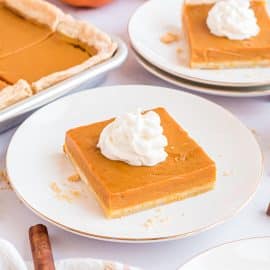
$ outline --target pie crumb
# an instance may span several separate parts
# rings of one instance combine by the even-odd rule
[[[182,48],[177,48],[177,53],[180,54],[184,51],[183,50]]]
[[[7,172],[5,170],[1,170],[0,173],[0,177],[1,181],[6,182],[10,181],[8,179]]]
[[[81,197],[82,193],[82,191],[68,188],[69,189],[64,188],[62,189],[56,182],[52,182],[50,185],[51,190],[54,192],[55,196],[57,199],[66,201],[70,203],[76,198],[77,198]],[[65,184],[62,185],[66,186]]]
[[[70,191],[73,196],[76,197],[80,197],[81,196],[81,192],[77,190],[72,190]]]
[[[50,187],[52,190],[53,191],[58,194],[62,193],[61,192],[61,189],[60,188],[57,184],[56,182],[52,182],[50,185]]]
[[[1,170],[0,173],[0,190],[12,190],[12,188],[9,181],[7,173],[5,170]]]
[[[161,42],[165,44],[170,44],[180,40],[180,35],[172,32],[168,32],[164,34],[160,39]]]
[[[70,203],[72,202],[72,197],[70,197],[70,196],[66,194],[60,193],[59,195],[58,193],[56,197],[60,200],[64,200]]]
[[[57,183],[56,182],[52,182],[50,185],[51,190],[54,192],[57,199],[66,201],[70,203],[72,202],[72,197],[64,193]]]
[[[81,180],[79,174],[76,174],[72,175],[68,177],[68,181],[73,182],[79,182]]]
[[[143,225],[146,229],[149,229],[155,226],[156,225],[167,223],[169,220],[168,216],[165,216],[161,215],[161,209],[160,212],[156,215],[152,217],[147,219]]]
[[[149,218],[150,219],[147,219],[145,223],[142,225],[147,229],[148,229],[153,226],[153,219]]]

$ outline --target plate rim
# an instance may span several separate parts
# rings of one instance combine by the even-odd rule
[[[187,79],[185,83],[180,80],[186,80],[176,76],[160,69],[154,65],[153,65],[141,55],[131,45],[132,51],[137,62],[147,71],[151,74],[162,80],[171,84],[176,87],[183,87],[182,91],[191,91],[195,93],[202,94],[206,94],[216,96],[227,97],[240,98],[244,98],[261,97],[270,96],[270,84],[269,86],[269,90],[257,90],[246,92],[243,89],[243,92],[239,91],[229,90],[228,91],[220,89],[208,89],[206,84],[202,84],[197,86],[192,86]],[[211,87],[215,87],[215,85],[210,85]],[[191,83],[197,83],[192,81],[191,81]],[[237,88],[240,89],[242,88]]]
[[[170,69],[167,69],[156,61],[153,62],[153,59],[149,59],[151,58],[141,50],[136,44],[136,42],[132,35],[131,26],[137,13],[138,12],[142,9],[146,7],[144,6],[150,5],[154,2],[156,2],[156,0],[148,0],[135,9],[128,21],[128,27],[127,27],[129,39],[132,46],[139,54],[143,56],[146,60],[165,72],[180,78],[199,83],[207,85],[231,87],[241,88],[242,87],[252,87],[265,86],[270,85],[270,79],[269,81],[245,83],[237,82],[239,83],[222,82],[211,80],[203,79],[186,75],[182,73],[178,73]],[[184,0],[179,0],[180,5]],[[237,71],[237,68],[233,69]]]
[[[253,240],[266,239],[270,241],[270,235],[265,235],[267,236],[256,236],[244,238],[242,238],[235,240],[227,241],[220,244],[215,245],[204,250],[198,253],[191,257],[176,269],[179,270],[183,270],[183,269],[186,265],[190,263],[195,259],[196,259],[205,255],[224,246],[231,245],[235,244],[236,243],[248,241]]]
[[[82,236],[89,238],[113,242],[132,243],[142,243],[161,242],[185,238],[203,232],[223,223],[235,216],[253,199],[261,183],[264,169],[264,159],[262,150],[257,139],[247,127],[234,115],[231,112],[220,105],[205,98],[186,92],[171,88],[152,85],[134,84],[128,84],[126,85],[115,85],[92,88],[63,97],[46,105],[35,112],[23,122],[13,135],[10,141],[6,154],[6,168],[11,186],[16,195],[24,204],[24,205],[38,216],[59,228],[73,233]],[[64,225],[48,217],[33,207],[20,193],[15,186],[10,175],[10,161],[9,163],[11,149],[13,146],[14,137],[17,136],[21,129],[26,125],[28,121],[41,111],[46,111],[51,104],[63,102],[62,100],[70,98],[75,95],[86,95],[91,92],[98,91],[107,91],[112,88],[123,89],[127,87],[135,87],[158,88],[168,91],[190,96],[217,107],[229,116],[238,121],[241,126],[247,130],[252,137],[257,147],[260,154],[260,172],[257,179],[254,182],[254,189],[240,206],[223,218],[211,224],[199,228],[195,230],[184,233],[159,237],[150,237],[148,238],[144,237],[140,238],[120,237],[116,237],[93,234],[75,229],[69,226]]]

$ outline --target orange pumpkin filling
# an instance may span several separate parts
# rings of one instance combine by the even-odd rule
[[[89,46],[82,44],[78,41],[67,37],[57,32],[52,32],[49,27],[34,23],[16,14],[2,4],[0,4],[0,26],[1,32],[0,55],[0,78],[4,83],[15,84],[19,79],[23,79],[31,83],[38,80],[43,77],[58,71],[61,71],[79,64],[83,62],[96,53],[95,49]],[[0,89],[4,87],[1,81]]]
[[[188,135],[168,113],[162,108],[158,108],[153,111],[158,113],[161,119],[161,124],[164,130],[164,134],[168,140],[168,145],[166,149],[168,156],[166,161],[151,167],[140,167],[132,166],[122,162],[110,160],[103,156],[97,147],[97,143],[101,132],[106,125],[110,123],[113,119],[69,130],[66,134],[65,147],[65,151],[77,170],[81,177],[94,191],[105,212],[108,217],[117,217],[125,215],[161,204],[183,199],[212,189],[214,186],[216,174],[215,164],[198,144],[188,136]]]

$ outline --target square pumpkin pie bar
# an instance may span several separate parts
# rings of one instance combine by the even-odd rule
[[[220,3],[222,1],[212,0],[185,0],[183,11],[183,28],[188,41],[190,59],[189,63],[192,68],[204,68],[208,69],[225,68],[245,67],[266,66],[270,66],[270,21],[265,0],[249,0],[249,9],[240,6],[248,4],[238,0],[232,1],[225,7],[226,3]],[[219,4],[221,9],[216,8],[215,12],[219,12],[219,14],[215,14],[216,18],[215,22],[212,21],[213,27],[221,31],[220,36],[213,34],[207,22],[209,13],[215,4]],[[225,26],[228,33],[230,30],[232,35],[239,34],[240,26],[245,33],[253,32],[255,28],[255,35],[248,37],[243,36],[231,38],[222,35],[222,31],[224,32]],[[260,29],[256,34],[256,28]],[[236,1],[240,3],[236,6]],[[240,11],[245,13],[240,15]],[[227,16],[231,18],[224,18]]]
[[[168,113],[164,108],[157,108],[152,111],[159,115],[164,136],[167,138],[166,155],[166,159],[153,166],[133,166],[121,161],[109,159],[102,154],[100,149],[97,147],[100,136],[104,128],[114,121],[114,119],[91,124],[87,126],[78,127],[67,131],[64,148],[65,152],[79,174],[82,180],[93,190],[107,217],[113,218],[122,216],[163,204],[187,198],[205,192],[214,188],[216,176],[216,171],[215,164],[204,151],[179,125]]]
[[[1,31],[0,54],[0,110],[5,108],[25,98],[30,96],[97,64],[111,57],[115,51],[117,46],[108,35],[99,30],[91,24],[76,20],[69,15],[65,14],[55,6],[45,1],[39,0],[0,0],[0,27]]]

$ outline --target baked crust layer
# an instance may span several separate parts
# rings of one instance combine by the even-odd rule
[[[0,91],[0,110],[5,108],[28,97],[30,97],[32,94],[32,90],[30,85],[24,80],[19,80],[16,84],[9,86],[6,87],[1,90]]]
[[[97,64],[110,58],[117,49],[117,44],[106,34],[87,22],[76,20],[69,15],[65,14],[57,7],[43,0],[1,0],[0,4],[4,5],[27,20],[30,20],[36,23],[45,25],[50,28],[52,32],[58,32],[87,46],[95,48],[96,53],[80,64],[71,67],[67,69],[50,74],[28,84],[31,89],[31,94],[37,93],[49,87]],[[16,84],[0,89],[0,108],[1,110],[29,96],[29,94],[25,95],[25,84],[20,83]],[[16,93],[19,97],[15,97]]]
[[[215,186],[215,182],[210,182],[198,187],[190,189],[186,191],[181,192],[172,194],[163,198],[153,200],[138,204],[134,206],[126,207],[119,209],[111,209],[107,207],[92,187],[88,179],[80,167],[74,159],[66,146],[64,144],[64,149],[65,153],[72,164],[74,168],[79,175],[81,179],[88,187],[95,196],[103,210],[107,218],[118,218],[138,212],[153,208],[158,206],[167,204],[176,201],[182,200],[199,195],[208,191],[212,190]]]

